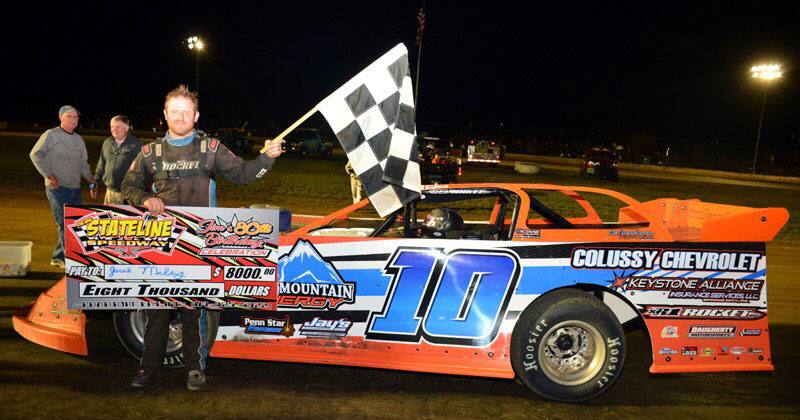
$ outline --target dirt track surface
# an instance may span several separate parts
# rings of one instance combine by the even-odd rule
[[[28,303],[63,275],[47,263],[57,234],[39,177],[27,175],[19,178],[0,178],[1,240],[30,240],[34,242],[32,272],[24,279],[0,278],[0,418],[163,418],[212,417],[216,418],[383,419],[510,419],[638,418],[645,417],[673,419],[714,418],[797,418],[800,414],[797,391],[800,387],[800,316],[797,312],[797,256],[800,250],[795,237],[773,241],[767,247],[770,332],[775,373],[718,373],[663,375],[648,375],[651,358],[650,343],[642,330],[628,331],[629,350],[625,368],[617,384],[598,398],[579,404],[554,403],[537,396],[516,381],[329,366],[218,359],[209,361],[209,385],[200,393],[189,393],[185,388],[182,370],[166,371],[152,389],[134,390],[128,385],[136,365],[115,338],[109,312],[90,312],[88,331],[90,357],[73,356],[33,344],[20,337],[11,327],[11,316],[20,307]],[[26,153],[13,161],[21,167],[26,164]],[[16,150],[17,154],[30,146],[27,142]],[[8,156],[0,158],[0,166],[8,164]]]

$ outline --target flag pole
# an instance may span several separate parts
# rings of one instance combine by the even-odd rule
[[[418,51],[416,73],[414,86],[415,88],[414,101],[415,115],[419,108],[418,101],[419,79],[421,58],[422,38],[422,32],[424,29],[424,25],[425,17],[424,13],[425,1],[423,0],[423,3],[418,14],[418,24],[417,39]]]
[[[315,106],[299,119],[282,132],[277,136],[271,140],[266,140],[264,146],[259,153],[263,153],[271,146],[277,141],[282,142],[284,137],[313,115],[319,109]]]
[[[416,72],[415,83],[415,90],[414,101],[415,113],[419,108],[418,97],[419,81],[421,54],[422,41],[420,41],[418,48],[418,56]]]

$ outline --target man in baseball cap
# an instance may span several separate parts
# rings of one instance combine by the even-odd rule
[[[74,107],[70,105],[63,105],[59,110],[59,118],[64,114],[73,111],[78,115],[76,116],[80,116],[80,112]]]
[[[81,175],[88,181],[92,198],[96,197],[96,183],[92,176],[88,161],[88,156],[85,143],[81,136],[74,131],[78,124],[80,114],[74,106],[64,105],[59,110],[60,125],[44,132],[34,146],[30,153],[30,157],[34,165],[44,178],[47,196],[58,228],[58,242],[51,259],[51,265],[61,268],[65,268],[64,229],[64,216],[63,205],[68,204],[81,204],[80,181]]]

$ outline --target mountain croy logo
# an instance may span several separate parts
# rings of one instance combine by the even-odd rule
[[[186,228],[176,225],[176,220],[171,217],[164,217],[152,220],[149,213],[145,213],[141,216],[118,216],[112,212],[90,213],[79,219],[73,224],[68,226],[78,240],[84,253],[89,254],[105,250],[126,258],[135,258],[144,252],[153,251],[168,255],[172,255],[176,244]]]
[[[279,259],[278,266],[279,274],[278,305],[284,307],[324,309],[334,309],[341,305],[346,303],[350,304],[355,303],[355,283],[343,281],[340,275],[333,265],[325,261],[311,243],[300,238],[290,252]]]

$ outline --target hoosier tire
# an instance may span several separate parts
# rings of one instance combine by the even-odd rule
[[[118,337],[124,348],[137,360],[141,360],[144,349],[144,338],[145,316],[142,310],[134,311],[119,311],[114,313],[113,317],[115,329]],[[180,313],[175,310],[175,316],[170,321],[168,339],[162,367],[175,368],[184,367],[184,358],[182,346],[182,327]],[[207,324],[206,345],[209,352],[213,345],[218,331],[220,311],[206,311]]]
[[[546,398],[558,401],[573,402],[590,399],[606,391],[620,375],[625,359],[626,348],[624,332],[615,315],[602,301],[587,293],[572,289],[564,289],[551,292],[532,302],[520,316],[512,333],[511,346],[511,359],[514,370],[523,383],[533,391]]]

